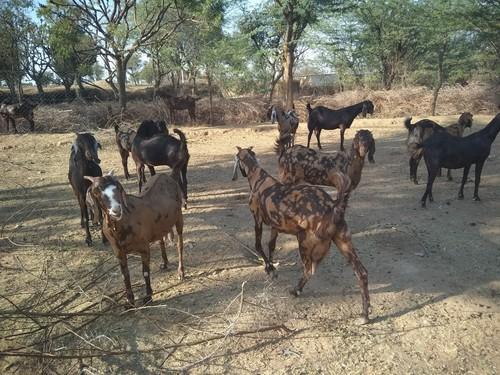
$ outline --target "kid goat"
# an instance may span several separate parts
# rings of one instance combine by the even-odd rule
[[[375,142],[371,132],[367,130],[359,130],[354,137],[350,152],[335,152],[331,154],[323,154],[300,145],[296,145],[287,149],[288,140],[281,138],[276,141],[275,150],[278,156],[279,172],[279,178],[282,183],[301,183],[306,182],[315,185],[327,185],[336,187],[337,191],[340,191],[341,183],[338,178],[340,172],[348,176],[351,180],[350,191],[354,190],[360,182],[362,170],[364,165],[365,156],[368,155],[368,159],[370,163],[374,163],[373,156],[375,152]]]
[[[142,194],[135,196],[126,194],[122,186],[114,176],[109,174],[103,177],[84,176],[91,184],[91,194],[103,212],[104,218],[103,230],[111,245],[115,255],[119,261],[124,280],[128,303],[134,307],[134,296],[132,292],[127,260],[127,255],[131,253],[139,254],[142,259],[143,271],[146,287],[146,296],[143,303],[152,302],[152,290],[150,282],[150,242],[160,241],[164,269],[168,262],[165,247],[164,237],[168,235],[175,225],[177,236],[177,250],[179,259],[178,272],[179,277],[182,281],[184,276],[183,255],[183,227],[182,204],[182,193],[176,181],[168,175],[158,174],[152,177],[145,186]]]
[[[249,205],[255,221],[255,249],[263,257],[266,273],[274,275],[275,269],[272,263],[278,232],[296,235],[299,245],[299,251],[304,269],[303,275],[298,284],[291,292],[294,296],[299,296],[307,282],[315,272],[317,267],[328,251],[333,240],[341,253],[346,257],[352,266],[360,284],[363,308],[361,324],[367,323],[369,312],[368,274],[358,257],[352,243],[351,235],[344,218],[350,182],[348,177],[339,172],[337,177],[340,183],[337,200],[333,201],[329,195],[321,188],[309,185],[298,185],[282,184],[275,179],[259,166],[252,148],[244,149],[237,147],[238,151],[235,158],[233,180],[237,179],[237,170],[240,169],[241,174],[248,179],[250,187]],[[269,257],[264,254],[261,242],[263,224],[269,225],[271,229],[271,237],[269,243]]]

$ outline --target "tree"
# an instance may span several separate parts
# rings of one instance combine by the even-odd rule
[[[67,13],[71,20],[80,25],[81,30],[94,39],[99,52],[107,63],[107,67],[110,71],[112,63],[116,72],[116,76],[120,106],[123,111],[126,107],[126,73],[128,64],[133,55],[142,47],[151,43],[154,36],[159,41],[164,41],[171,37],[181,23],[186,19],[182,7],[186,2],[171,0],[138,1],[134,0],[127,1],[115,0],[49,0],[53,7],[53,12],[59,12],[63,9],[69,9],[74,11]]]
[[[127,69],[127,71],[132,80],[136,86],[140,83],[138,81],[139,79],[139,74],[142,67],[142,63],[140,57],[136,54],[134,55],[133,55],[129,61]]]
[[[362,0],[357,2],[353,11],[354,23],[360,24],[360,33],[361,47],[365,54],[376,63],[381,74],[383,87],[387,90],[391,88],[405,61],[414,49],[418,37],[419,27],[415,21],[416,15],[420,12],[419,3],[411,0],[388,0],[383,2],[372,0]]]
[[[17,96],[20,102],[23,94],[22,85],[22,80],[24,73],[21,62],[22,59],[20,45],[20,39],[25,33],[26,26],[29,20],[25,15],[28,8],[32,5],[30,0],[4,0],[0,5],[0,78],[6,82],[9,88],[12,97]]]
[[[24,72],[29,78],[35,82],[39,96],[43,101],[44,92],[43,87],[47,82],[47,70],[49,69],[51,61],[51,51],[47,45],[48,33],[47,28],[30,21],[26,26],[26,32],[20,37],[21,59],[21,64]]]

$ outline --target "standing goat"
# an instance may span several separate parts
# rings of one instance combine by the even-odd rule
[[[175,123],[175,111],[180,110],[188,110],[189,117],[191,122],[196,121],[196,101],[200,100],[200,97],[195,97],[187,95],[176,97],[159,91],[158,96],[162,98],[169,110],[170,119],[171,123]]]
[[[22,103],[12,104],[8,104],[2,103],[0,106],[0,116],[3,118],[7,125],[7,132],[9,132],[9,126],[12,125],[15,134],[16,132],[17,134],[16,119],[23,118],[29,122],[30,126],[29,130],[33,132],[35,127],[34,120],[34,113],[33,111],[37,104],[25,99]]]
[[[464,168],[462,180],[458,195],[458,199],[463,199],[464,196],[463,191],[471,165],[475,163],[475,185],[473,199],[479,202],[478,190],[483,166],[490,153],[491,146],[500,130],[500,112],[486,127],[481,130],[466,137],[461,138],[451,135],[446,132],[436,132],[422,144],[417,146],[419,153],[418,157],[421,157],[422,152],[427,167],[428,175],[428,179],[426,189],[421,201],[422,208],[426,206],[426,201],[428,196],[430,202],[433,202],[432,187],[439,170],[442,167],[452,169],[457,169]]]
[[[323,258],[328,252],[333,240],[341,253],[346,257],[352,266],[360,284],[363,308],[362,315],[362,323],[368,323],[369,308],[368,277],[367,272],[358,257],[352,244],[351,235],[344,218],[350,182],[348,177],[338,172],[339,187],[337,200],[333,201],[329,195],[321,188],[309,185],[299,185],[281,184],[258,165],[255,154],[251,148],[244,149],[238,148],[235,161],[233,180],[237,179],[237,170],[240,169],[241,174],[249,179],[250,191],[249,205],[255,221],[255,248],[264,260],[266,273],[274,275],[275,269],[272,263],[278,232],[296,235],[299,245],[299,251],[304,269],[303,275],[298,284],[291,292],[295,296],[299,296],[307,282],[315,272],[317,267]],[[263,223],[271,227],[271,237],[269,243],[269,258],[263,251],[261,241]]]
[[[128,158],[132,148],[132,144],[134,139],[136,135],[136,131],[132,129],[128,128],[124,129],[120,129],[119,125],[117,123],[114,127],[115,131],[115,139],[121,158],[124,171],[125,178],[129,180],[130,176],[128,169]],[[164,133],[168,135],[168,130],[164,121],[147,121],[148,127],[147,131],[147,135],[150,136],[160,133]],[[154,167],[148,165],[151,175],[155,175]]]
[[[74,193],[79,203],[81,216],[81,226],[86,230],[86,242],[88,246],[92,246],[92,241],[89,226],[89,222],[88,207],[86,202],[87,190],[91,184],[83,176],[102,176],[102,171],[99,165],[100,161],[98,157],[98,150],[101,146],[91,133],[78,133],[76,139],[71,148],[71,152],[69,162],[69,169],[68,178]],[[103,242],[107,242],[103,234],[102,238]]]
[[[308,124],[308,130],[309,130],[307,146],[309,149],[310,141],[313,131],[316,135],[318,148],[321,149],[320,136],[321,130],[324,129],[329,130],[340,129],[341,142],[340,147],[341,151],[344,151],[344,136],[345,130],[349,128],[356,117],[361,113],[365,118],[367,113],[373,114],[374,106],[370,99],[338,110],[333,110],[323,106],[318,106],[313,109],[308,102],[307,109],[309,113]]]
[[[286,146],[293,146],[295,138],[295,135],[299,125],[299,119],[296,113],[292,109],[286,113],[281,109],[273,105],[272,108],[272,113],[274,113],[276,117],[278,124],[279,135],[282,140],[286,135],[291,135],[287,139],[289,140],[289,144]]]
[[[168,260],[166,253],[164,238],[170,233],[175,225],[177,236],[177,249],[179,261],[178,268],[179,279],[184,279],[183,252],[183,231],[182,194],[176,181],[166,174],[157,174],[151,178],[145,186],[144,192],[138,196],[126,194],[122,186],[115,177],[108,175],[101,177],[84,176],[91,184],[91,192],[94,199],[100,207],[104,215],[103,232],[108,239],[119,262],[124,279],[127,300],[130,305],[134,307],[134,296],[132,291],[128,266],[127,255],[133,253],[141,256],[146,289],[145,304],[152,301],[152,290],[150,282],[150,243],[160,241],[163,263],[163,269],[167,267]]]
[[[152,132],[152,125],[153,121],[148,120],[142,122],[138,129],[132,144],[132,157],[136,165],[139,188],[139,192],[141,192],[143,182],[146,182],[144,170],[145,164],[149,167],[164,165],[169,166],[178,180],[182,190],[184,198],[184,205],[187,206],[187,167],[190,155],[188,151],[186,138],[183,132],[178,129],[173,129],[173,132],[177,134],[180,139],[174,137],[163,133]],[[153,175],[155,171],[150,169]]]
[[[281,138],[276,141],[275,151],[278,155],[279,173],[279,178],[282,183],[301,183],[306,182],[315,185],[323,185],[334,186],[339,192],[342,187],[342,178],[339,182],[339,171],[347,176],[351,179],[350,191],[354,190],[360,182],[362,170],[364,165],[365,156],[368,155],[368,159],[370,163],[374,163],[375,141],[370,131],[366,130],[359,130],[354,137],[351,149],[348,153],[344,152],[335,152],[331,154],[323,154],[300,145],[296,145],[290,148],[286,149],[287,140]]]
[[[404,120],[404,124],[408,132],[407,146],[410,159],[409,158],[410,174],[410,180],[417,184],[418,184],[417,173],[418,165],[422,156],[418,151],[418,145],[421,144],[436,132],[441,132],[445,131],[454,136],[462,137],[464,132],[465,128],[471,128],[473,119],[473,115],[468,112],[463,112],[459,118],[457,123],[446,127],[442,127],[433,121],[427,119],[421,120],[411,125],[411,117]],[[451,170],[448,169],[447,176],[448,180],[452,181]]]

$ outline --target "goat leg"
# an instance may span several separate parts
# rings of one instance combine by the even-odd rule
[[[81,216],[82,216],[81,220],[85,229],[86,233],[85,243],[89,246],[93,245],[92,244],[92,240],[89,227],[89,222],[88,209],[85,201],[85,197],[83,194],[83,197],[80,197],[79,200],[81,211]]]
[[[274,266],[270,263],[263,250],[261,242],[262,238],[262,222],[259,221],[257,217],[254,216],[255,224],[255,248],[259,255],[263,258],[265,266],[265,270],[267,274],[270,274],[270,272],[274,271]]]
[[[178,275],[180,280],[183,280],[185,275],[184,273],[183,256],[183,221],[181,216],[181,220],[180,220],[176,223],[177,241],[178,264]]]
[[[271,269],[268,271],[266,268],[266,272],[271,274],[272,278],[277,278],[277,273],[273,264],[273,256],[276,244],[277,236],[278,236],[278,232],[275,228],[271,228],[271,232],[270,239],[268,244],[269,254],[269,262]]]
[[[344,229],[335,234],[334,241],[341,254],[349,261],[358,280],[361,292],[362,300],[362,318],[356,323],[365,324],[369,322],[369,315],[371,308],[368,287],[368,272],[359,259],[356,252],[355,248],[353,247],[351,235],[346,226]]]
[[[476,201],[480,201],[480,198],[478,194],[479,184],[480,184],[482,169],[484,164],[484,160],[480,162],[476,163],[475,168],[475,184],[473,200]]]
[[[148,248],[143,252],[141,254],[142,263],[143,275],[145,281],[146,291],[146,295],[143,300],[144,304],[145,305],[151,302],[152,302],[152,291],[150,279],[150,266],[149,268],[150,260],[150,249]]]
[[[432,193],[432,189],[439,167],[433,165],[426,160],[426,162],[428,173],[428,180],[427,182],[426,189],[423,196],[422,195],[421,204],[422,208],[426,208],[426,203],[427,197],[429,198],[429,202],[433,202],[434,201]]]
[[[464,190],[464,186],[468,178],[468,174],[470,169],[470,165],[468,165],[464,167],[462,180],[458,195],[458,199],[460,200],[464,199],[464,195],[463,190]]]
[[[298,297],[302,292],[304,286],[309,280],[313,274],[312,267],[313,266],[311,256],[311,251],[306,247],[304,243],[299,242],[299,250],[303,266],[303,276],[299,281],[296,287],[289,292],[294,296]]]
[[[134,295],[131,286],[129,270],[128,271],[127,255],[125,254],[121,254],[119,258],[120,266],[121,271],[124,279],[125,288],[126,292],[126,297],[129,305],[132,307],[134,306]]]
[[[121,160],[122,158],[122,164],[124,172],[124,175],[127,180],[131,177],[130,176],[128,169],[128,162],[129,152],[125,150],[120,150]]]
[[[447,180],[449,181],[453,181],[453,178],[451,174],[451,169],[448,169],[447,174]]]
[[[163,263],[160,267],[161,270],[167,270],[168,264],[168,260],[166,252],[166,248],[164,239],[163,238],[160,240],[161,256],[162,254]]]
[[[307,147],[308,149],[310,146],[310,142],[313,132],[313,130],[309,130],[308,136]]]
[[[317,144],[319,149],[323,149],[322,148],[320,141],[320,137],[321,131],[323,129],[317,129],[316,128],[315,133],[317,140]]]
[[[340,149],[341,151],[345,151],[344,146],[344,137],[345,129],[346,131],[345,125],[341,125],[340,130],[340,136],[341,140]]]

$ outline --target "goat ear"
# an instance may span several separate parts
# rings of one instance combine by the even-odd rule
[[[252,150],[254,146],[250,146],[248,149],[250,152]]]
[[[123,188],[123,187],[120,186],[120,191],[122,202],[125,208],[128,210],[128,206],[126,193]]]
[[[242,149],[240,148],[242,147],[236,146],[236,148],[238,151],[239,153]]]
[[[97,178],[92,176],[83,176],[84,178],[85,179],[89,181],[93,184],[95,183]]]
[[[102,146],[98,141],[97,144],[97,148],[102,150]]]

